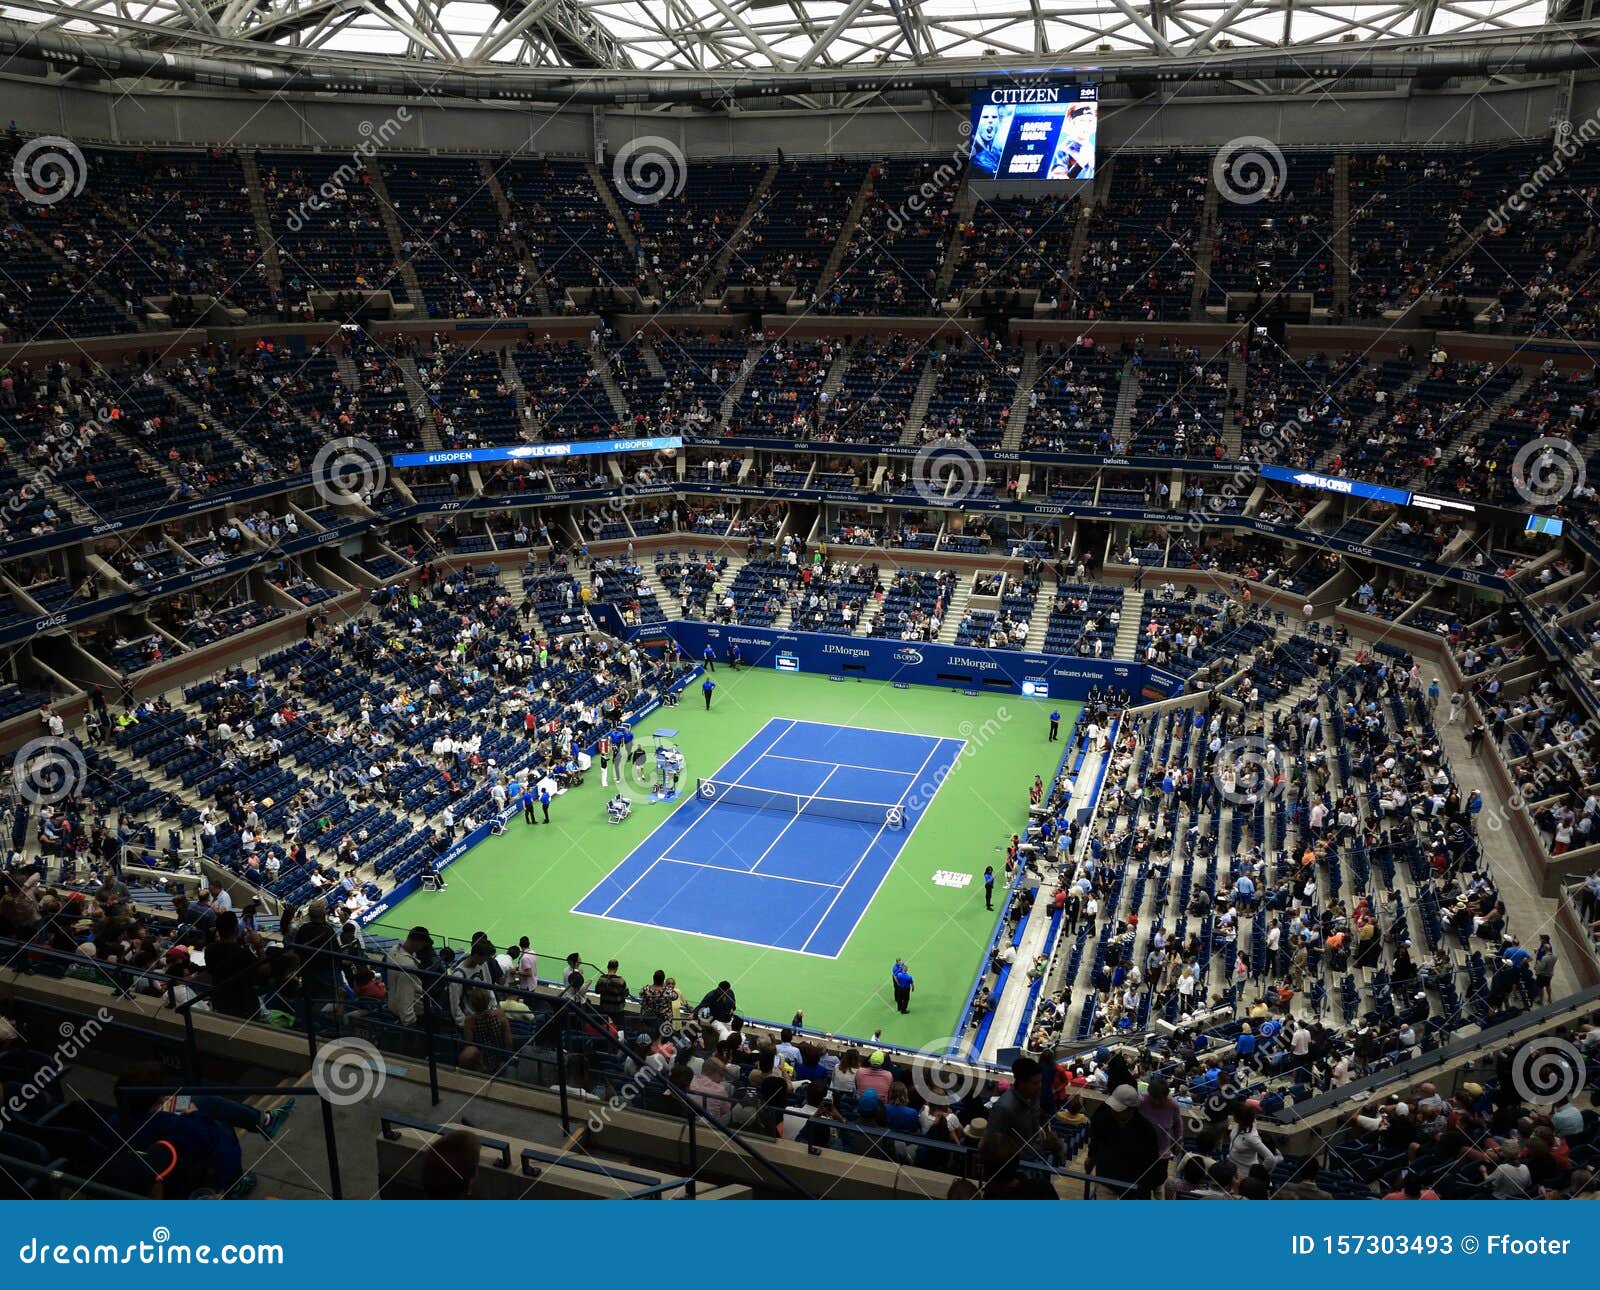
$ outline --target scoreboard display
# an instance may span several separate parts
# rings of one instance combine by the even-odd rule
[[[1052,83],[1025,85],[1010,83],[974,91],[971,103],[970,138],[970,164],[975,177],[994,180],[1053,182],[1094,179],[1099,97],[1099,85]]]

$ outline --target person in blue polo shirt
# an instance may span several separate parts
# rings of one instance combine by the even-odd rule
[[[715,672],[715,658],[713,646],[708,642],[703,651],[703,660],[707,671],[711,672]]]
[[[717,684],[708,677],[704,682],[702,686],[704,697],[706,711],[711,710],[713,692]]]
[[[531,785],[521,793],[520,801],[522,808],[525,822],[531,825],[538,823],[535,813],[535,806],[538,800],[538,795]]]
[[[551,799],[551,795],[548,788],[541,788],[539,795],[539,800],[542,810],[543,823],[547,824],[550,822],[549,809]]]
[[[898,1011],[903,1014],[908,1012],[911,992],[914,988],[914,980],[903,958],[896,958],[891,974],[894,996]]]
[[[1049,716],[1049,731],[1048,742],[1058,742],[1059,734],[1060,712],[1053,710]]]

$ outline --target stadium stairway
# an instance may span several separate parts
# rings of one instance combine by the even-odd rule
[[[1131,440],[1133,415],[1138,405],[1140,382],[1137,367],[1130,361],[1124,365],[1117,403],[1113,417],[1111,433],[1114,444],[1125,445]]]
[[[432,403],[423,385],[413,359],[409,357],[402,357],[397,360],[420,430],[423,443],[431,451],[441,451],[444,446],[439,434],[432,412]],[[523,405],[519,393],[519,412]],[[520,381],[516,388],[521,391]]]
[[[1140,630],[1145,594],[1129,586],[1123,589],[1123,598],[1113,656],[1118,659],[1137,660],[1140,641]]]
[[[961,620],[970,598],[972,586],[972,577],[968,574],[957,578],[956,585],[946,608],[938,640],[942,643],[955,644]]]
[[[505,163],[498,165],[492,159],[484,158],[479,161],[484,185],[495,206],[502,229],[517,245],[523,270],[533,284],[533,298],[541,314],[547,315],[554,312],[544,278],[528,240],[514,229],[516,218],[511,208],[500,179],[500,169]]]
[[[717,425],[725,429],[738,405],[738,401],[757,365],[770,346],[765,337],[759,334],[747,349],[736,378],[726,391],[717,414]]]
[[[822,400],[831,402],[837,395],[850,364],[852,356],[852,346],[847,342],[838,346],[838,351],[819,391],[819,395]]]
[[[1190,306],[1190,318],[1194,321],[1205,321],[1205,306],[1210,292],[1212,264],[1218,228],[1219,191],[1213,174],[1208,179],[1195,242],[1196,249],[1194,275]]]
[[[967,245],[965,230],[970,223],[977,203],[976,195],[971,186],[969,173],[964,171],[960,189],[951,209],[951,230],[940,272],[935,284],[934,295],[936,300],[942,301],[948,298],[955,273],[959,267]]]
[[[97,522],[99,517],[92,514],[76,497],[57,482],[55,472],[48,470],[42,470],[37,472],[29,482],[29,487],[40,493],[51,502],[64,517],[76,524],[87,524]],[[40,606],[39,613],[49,612]]]
[[[1332,237],[1331,248],[1334,273],[1333,290],[1333,310],[1336,318],[1347,318],[1349,314],[1350,274],[1350,156],[1341,152],[1333,158],[1334,172],[1332,199]]]
[[[1472,439],[1485,427],[1490,426],[1508,409],[1520,403],[1538,375],[1537,369],[1530,365],[1524,373],[1500,398],[1465,420],[1458,431],[1440,451],[1439,461],[1453,461]],[[1418,472],[1410,481],[1413,487],[1423,487],[1427,481],[1427,472]]]
[[[81,296],[90,295],[128,321],[128,330],[135,331],[144,320],[128,314],[127,306],[132,303],[136,309],[142,304],[119,299],[99,285],[100,273],[86,270],[85,265],[72,263],[49,240],[34,233],[28,222],[9,218],[10,230],[35,253],[55,265],[68,287],[69,299],[57,308],[63,308]],[[128,251],[137,256],[138,252],[129,239]]]
[[[377,157],[373,155],[363,157],[364,173],[388,235],[400,278],[404,286],[407,299],[413,306],[418,317],[428,317],[428,305],[411,256],[406,254],[403,248],[406,242],[426,241],[420,231],[403,225],[393,205]],[[379,282],[379,289],[392,289],[393,276]]]
[[[1024,1040],[1040,991],[1033,989],[1028,969],[1043,954],[1048,954],[1064,938],[1059,920],[1050,916],[1050,899],[1055,887],[1047,873],[1030,865],[1021,885],[1039,887],[1033,911],[1040,916],[1029,916],[1018,941],[1015,964],[1007,977],[1007,987],[992,1007],[993,1018],[986,1032],[981,1052],[976,1055],[980,1060],[994,1062],[999,1049],[1020,1043],[1019,1033]],[[1100,776],[1102,754],[1092,753],[1086,755],[1075,780],[1070,802],[1070,814],[1074,815],[1091,804]],[[1076,847],[1080,855],[1087,845],[1086,833]]]
[[[932,361],[926,361],[907,414],[906,426],[899,441],[900,445],[912,445],[919,442],[921,431],[931,399],[938,382],[938,369]]]
[[[1112,186],[1115,157],[1105,159],[1097,168],[1096,176],[1089,194],[1078,202],[1075,225],[1069,246],[1067,264],[1060,269],[1058,277],[1065,288],[1077,281],[1089,239],[1093,212],[1105,202]]]
[[[502,228],[509,230],[515,219],[499,177],[499,170],[490,158],[481,158],[480,163],[480,172],[485,187],[494,203]]]
[[[203,417],[213,430],[226,439],[242,452],[253,451],[248,443],[222,418],[215,413],[204,413],[197,402],[192,399],[184,386],[177,382],[163,379],[161,387],[170,392],[178,403],[198,417]],[[360,389],[353,365],[346,354],[340,353],[339,358],[341,374],[346,378],[347,389]]]
[[[713,262],[707,276],[705,293],[708,298],[719,298],[724,286],[729,264],[733,254],[755,216],[761,211],[780,170],[780,162],[772,161],[768,165],[733,231],[728,236]]]
[[[664,288],[658,276],[645,268],[646,262],[641,252],[633,227],[619,205],[613,188],[597,164],[590,161],[585,163],[585,168],[593,186],[613,221],[619,237],[640,269],[640,274],[649,293],[659,301],[664,297]]]
[[[238,155],[254,220],[257,243],[262,249],[269,283],[274,297],[282,299],[283,277],[276,239],[272,231],[271,221],[264,194],[256,154],[250,150],[241,150]]]
[[[1038,356],[1036,347],[1028,346],[1025,350],[1008,423],[1001,447],[1003,451],[1021,451],[1030,411],[1030,399],[1038,372]]]
[[[627,400],[615,380],[613,369],[602,342],[595,338],[588,350],[602,386],[619,421],[625,423],[629,420],[631,413]],[[515,363],[508,361],[508,367],[515,376]],[[519,396],[519,404],[525,402],[525,389]],[[516,387],[521,388],[520,377]]]
[[[1048,633],[1052,595],[1041,589],[1029,621],[1029,630],[1023,648],[1031,653],[1042,653]]]
[[[874,167],[868,166],[865,171],[862,181],[843,222],[837,239],[813,289],[813,298],[820,301],[839,272],[844,257],[853,239],[874,186]]]
[[[506,348],[497,351],[499,370],[502,378],[513,395],[519,426],[526,428],[533,424],[532,410],[527,390],[517,369],[512,349]]]
[[[1240,460],[1243,455],[1242,432],[1239,416],[1243,409],[1248,378],[1248,364],[1242,352],[1236,352],[1230,355],[1227,378],[1228,394],[1223,410],[1223,450],[1227,460]]]
[[[669,619],[681,616],[670,611],[679,604],[677,599],[668,591],[655,572],[654,561],[644,558],[639,566],[641,576],[640,580],[643,587],[655,596],[656,600],[668,614]]]

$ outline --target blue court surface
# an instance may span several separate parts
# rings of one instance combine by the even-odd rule
[[[694,792],[574,908],[572,912],[830,958],[838,957],[966,741],[787,719],[772,719]]]

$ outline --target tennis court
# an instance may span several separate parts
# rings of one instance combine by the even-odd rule
[[[642,926],[697,933],[746,944],[835,959],[844,948],[964,746],[964,740],[775,717],[711,775],[699,780],[693,793],[574,908],[574,912]]]

